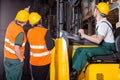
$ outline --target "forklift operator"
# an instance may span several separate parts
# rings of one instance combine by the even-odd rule
[[[71,76],[76,76],[76,73],[77,75],[79,71],[80,73],[85,66],[88,59],[90,59],[90,57],[98,55],[108,55],[113,53],[116,49],[115,45],[114,36],[112,30],[112,26],[110,22],[106,19],[106,17],[108,14],[110,10],[110,8],[108,4],[104,2],[100,2],[99,4],[98,2],[98,6],[97,4],[94,10],[94,14],[93,14],[97,22],[96,21],[96,26],[95,28],[96,34],[91,36],[85,34],[83,29],[79,29],[79,31],[78,31],[81,36],[81,38],[83,38],[95,43],[98,44],[98,47],[90,48],[77,48],[73,57],[72,62],[72,69],[73,69],[71,73]]]

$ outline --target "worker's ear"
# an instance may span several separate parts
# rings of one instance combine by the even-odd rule
[[[29,6],[25,8],[23,9],[26,10],[29,12],[30,6]]]
[[[117,22],[116,24],[116,28],[120,27],[120,22]]]

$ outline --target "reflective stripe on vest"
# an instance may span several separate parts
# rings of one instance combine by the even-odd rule
[[[47,48],[46,45],[42,46],[31,45],[29,46],[33,49],[43,49]]]
[[[14,43],[10,42],[10,40],[6,38],[5,37],[5,42],[9,43],[11,46],[14,46]]]
[[[14,42],[13,44],[9,39],[5,38],[5,42],[9,43],[11,46],[14,46]],[[21,46],[25,46],[25,42],[21,44],[23,45]]]
[[[10,48],[6,46],[3,47],[8,51],[13,54],[15,54],[15,51]]]
[[[36,57],[41,57],[51,54],[48,50],[47,52],[39,53],[34,53],[30,52],[30,55]]]
[[[8,51],[13,54],[15,54],[15,51],[9,47],[8,48],[5,44],[4,48]],[[9,44],[14,47],[14,43],[12,43],[9,39],[5,38],[5,42]],[[25,46],[25,42],[21,45],[24,47]]]

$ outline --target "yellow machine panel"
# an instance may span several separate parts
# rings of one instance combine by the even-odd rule
[[[55,80],[55,46],[51,51],[51,58],[52,56],[51,62],[52,60],[50,67],[50,80]]]
[[[99,63],[101,64],[92,64],[88,65],[88,66],[85,73],[85,80],[120,80],[120,64],[105,64]]]
[[[50,68],[50,80],[70,80],[69,77],[69,66],[68,55],[67,46],[66,42],[64,38],[58,38],[57,40],[56,38],[55,44],[55,48],[52,52],[52,62]]]

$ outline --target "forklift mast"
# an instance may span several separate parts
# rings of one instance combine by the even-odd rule
[[[88,27],[88,34],[90,34],[91,36],[92,32],[92,20],[91,20],[92,18],[89,19],[89,17],[92,17],[92,9],[93,7],[91,6],[92,2],[94,2],[97,0],[56,0],[57,5],[56,14],[57,12],[56,17],[56,34],[57,38],[64,36],[62,35],[65,34],[65,38],[66,37],[70,39],[72,39],[73,42],[76,41],[74,42],[78,41],[76,42],[80,41],[80,34],[79,36],[78,31],[80,28],[84,28],[84,26],[86,24],[89,26]],[[83,23],[85,20],[88,22],[86,23],[84,23],[84,25],[83,24]],[[86,14],[88,17],[86,18]],[[87,13],[84,12],[86,11]],[[84,9],[85,7],[85,11]]]
[[[79,30],[81,23],[82,25],[81,21],[82,17],[81,15],[81,11],[80,2],[82,1],[78,0],[77,4],[76,2],[77,0],[68,1],[66,0],[67,1],[63,0],[56,0],[57,2],[57,37],[62,37],[60,35],[60,31],[63,30],[65,30],[67,32],[71,32],[71,28],[73,31],[72,32],[73,34],[77,34],[78,28]],[[74,4],[75,1],[76,4]]]

